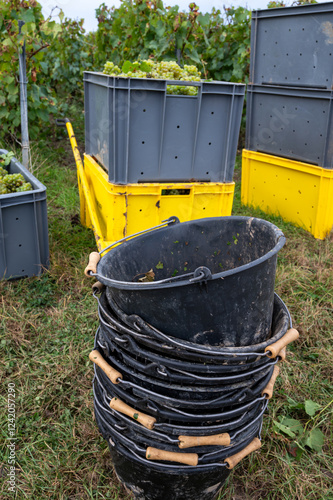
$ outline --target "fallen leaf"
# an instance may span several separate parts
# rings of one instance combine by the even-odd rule
[[[154,281],[155,274],[153,270],[154,269],[150,269],[144,276],[138,279],[138,281],[143,282],[150,282]]]

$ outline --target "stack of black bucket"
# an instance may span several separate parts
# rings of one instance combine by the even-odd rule
[[[279,370],[277,365],[285,356],[285,346],[299,335],[292,327],[289,312],[274,290],[277,254],[286,241],[283,234],[277,227],[263,220],[245,217],[227,217],[204,219],[182,223],[172,216],[164,225],[104,250],[101,254],[93,253],[85,274],[98,278],[94,290],[98,300],[99,326],[90,359],[95,363],[94,404],[96,421],[102,435],[108,442],[115,471],[127,489],[139,500],[212,500],[216,498],[231,469],[244,457],[260,447],[263,417]]]

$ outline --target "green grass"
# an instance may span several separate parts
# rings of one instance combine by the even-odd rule
[[[75,164],[66,133],[58,130],[50,139],[33,145],[32,160],[34,173],[47,187],[50,249],[50,268],[40,277],[0,282],[1,296],[0,312],[1,338],[1,407],[0,420],[1,434],[0,495],[2,499],[113,499],[125,500],[130,498],[115,476],[106,443],[99,434],[93,416],[92,381],[93,369],[87,357],[93,347],[95,331],[98,325],[96,303],[91,293],[91,281],[83,275],[88,255],[96,247],[92,231],[78,224],[79,204]],[[257,216],[275,222],[284,232],[288,240],[278,257],[276,290],[289,307],[295,327],[300,331],[300,339],[289,348],[286,362],[282,364],[275,392],[264,420],[262,449],[241,462],[231,474],[220,496],[224,500],[271,499],[333,500],[332,421],[333,370],[332,366],[333,316],[332,236],[321,242],[302,230],[261,212],[240,206],[240,173],[239,160],[236,174],[237,183],[233,214]],[[325,442],[321,453],[306,447],[299,461],[295,456],[294,439],[274,431],[274,421],[283,416],[295,418],[308,428],[318,427],[325,434]],[[7,385],[10,381],[16,383],[16,494],[9,493],[6,482],[8,469],[7,458]],[[302,403],[311,399],[320,405],[320,409],[312,419],[301,409],[295,409],[289,399]],[[83,145],[82,116],[74,116],[73,123],[79,144]]]

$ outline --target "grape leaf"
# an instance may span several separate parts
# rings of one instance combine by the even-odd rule
[[[316,428],[315,428],[311,430],[307,436],[305,443],[308,446],[312,449],[318,452],[321,452],[324,444],[324,435],[320,429]]]
[[[140,70],[144,72],[148,72],[147,73],[151,71],[151,67],[146,62],[142,62],[140,65]]]
[[[20,19],[24,21],[26,23],[30,23],[35,21],[35,16],[33,10],[34,9],[21,9],[20,15]]]
[[[299,421],[294,419],[288,418],[281,418],[281,422],[274,421],[274,430],[278,432],[279,431],[281,431],[289,436],[293,438],[296,438],[296,436],[303,433],[303,427]]]
[[[306,400],[305,403],[305,409],[306,413],[310,416],[314,416],[317,411],[321,408],[321,406],[315,402],[310,400]]]
[[[292,398],[288,397],[287,396],[288,406],[291,409],[299,409],[304,410],[304,403],[299,403],[293,400]]]
[[[128,61],[125,61],[121,68],[123,73],[133,72],[134,71],[140,68],[137,62],[133,62],[126,60]]]
[[[207,12],[205,15],[199,14],[198,18],[198,22],[200,25],[205,27],[209,25],[211,21],[210,18],[210,16]]]

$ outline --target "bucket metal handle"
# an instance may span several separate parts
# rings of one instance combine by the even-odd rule
[[[183,449],[188,448],[200,446],[212,445],[217,446],[229,446],[231,443],[230,435],[227,433],[218,434],[207,436],[185,436],[183,435],[179,436],[179,448]]]
[[[179,218],[175,216],[172,216],[167,219],[163,220],[162,219],[162,223],[158,225],[152,227],[127,236],[111,244],[99,252],[100,255],[111,248],[119,244],[139,235],[143,234],[165,226],[166,225],[168,225],[180,223]]]
[[[134,283],[115,280],[101,276],[97,273],[97,265],[99,262],[103,253],[115,246],[132,238],[146,233],[165,226],[180,223],[178,217],[173,216],[163,220],[161,224],[155,226],[127,236],[111,244],[99,252],[94,251],[89,254],[89,261],[83,273],[88,277],[94,276],[98,279],[101,278],[111,285],[121,285],[125,288],[133,288],[133,285],[141,288],[145,288],[146,283]],[[148,288],[156,287],[156,285],[165,284],[175,282],[179,282],[185,278],[189,278],[189,282],[194,283],[209,280],[207,279],[212,279],[212,275],[211,270],[204,266],[200,266],[193,272],[180,275],[181,276],[170,277],[166,279],[157,281],[150,283]],[[103,285],[98,282],[92,286],[95,293],[102,290],[99,287]]]
[[[232,469],[244,458],[254,451],[258,450],[261,446],[261,442],[259,438],[254,438],[253,440],[248,446],[238,453],[228,458],[224,461],[227,465],[227,469]]]
[[[89,277],[93,276],[97,274],[97,265],[101,258],[101,254],[113,247],[132,238],[137,236],[168,225],[175,224],[180,222],[176,216],[173,216],[168,219],[163,220],[161,224],[155,226],[127,236],[111,244],[99,252],[91,252],[89,256],[89,262],[84,271],[85,275]]]
[[[155,417],[152,417],[134,409],[115,396],[110,402],[110,408],[111,408],[132,418],[136,421],[140,423],[145,427],[152,430],[156,421]]]
[[[146,451],[146,458],[149,460],[158,460],[175,462],[182,463],[188,465],[196,466],[198,463],[198,454],[194,453],[180,453],[167,451],[151,447],[148,447]]]

